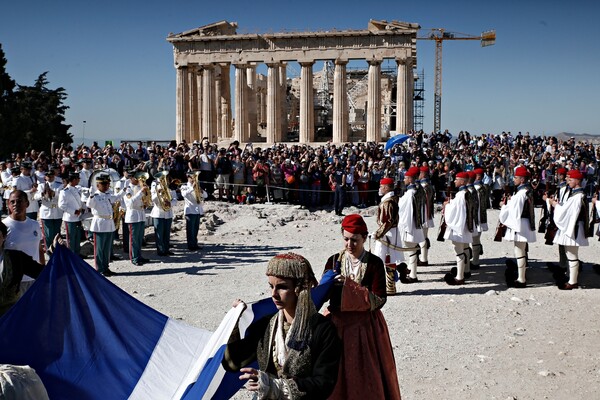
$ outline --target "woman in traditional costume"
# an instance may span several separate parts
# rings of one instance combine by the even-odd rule
[[[249,332],[244,339],[239,339],[239,331],[235,330],[229,341],[222,363],[226,370],[243,372],[239,379],[248,380],[246,389],[257,392],[258,399],[326,399],[334,389],[337,377],[342,346],[334,325],[326,318],[318,313],[313,302],[310,289],[318,284],[310,264],[303,256],[291,253],[274,256],[268,264],[267,273],[272,298],[279,312],[271,317],[264,318],[255,324],[256,328]],[[259,369],[246,367],[257,359]],[[234,307],[242,301],[236,300]]]
[[[343,349],[337,383],[330,399],[401,399],[395,362],[387,325],[380,310],[386,302],[386,280],[384,264],[380,258],[365,250],[364,246],[368,233],[366,223],[360,215],[352,214],[345,217],[342,223],[342,234],[345,245],[343,250],[328,259],[325,270],[333,269],[339,274],[336,278],[338,284],[331,291],[329,310],[331,319],[337,328],[343,344]]]

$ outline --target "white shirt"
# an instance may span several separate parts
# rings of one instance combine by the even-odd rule
[[[40,255],[39,251],[40,247],[40,242],[42,238],[41,230],[38,222],[26,217],[25,221],[19,221],[12,219],[10,216],[3,219],[3,223],[8,227],[8,233],[4,245],[5,249],[14,250],[18,250],[32,257],[32,259],[39,263],[40,261]]]
[[[135,186],[130,184],[129,186],[125,191],[124,202],[126,206],[125,219],[125,223],[135,223],[145,221],[145,210],[143,206],[143,193],[139,185]]]
[[[191,214],[198,215],[203,215],[204,213],[202,203],[198,203],[195,194],[192,184],[187,183],[181,186],[181,193],[185,201],[184,214],[187,215]],[[203,190],[201,190],[201,194],[202,200],[207,198],[208,194]]]
[[[562,203],[555,206],[553,219],[558,229],[554,239],[553,243],[568,246],[588,246],[589,242],[586,236],[583,221],[577,221],[579,215],[581,211],[582,201],[586,201],[584,190],[577,190]],[[575,231],[577,228],[577,237],[575,237]]]
[[[122,192],[116,195],[107,192],[105,193],[97,191],[87,200],[87,206],[91,209],[93,217],[90,227],[90,232],[111,232],[115,231],[115,226],[113,218],[113,205],[116,201],[120,201],[126,192]]]
[[[59,193],[59,199],[58,206],[63,212],[62,220],[66,222],[75,222],[80,221],[81,214],[75,215],[75,211],[81,211],[84,207],[79,189],[75,186],[69,185]]]
[[[51,182],[45,182],[40,185],[37,192],[35,193],[34,198],[36,201],[41,200],[41,205],[39,210],[41,219],[62,219],[63,211],[59,208],[58,204],[59,200],[60,192],[63,188],[62,184],[55,181]],[[54,190],[54,197],[50,198],[47,196],[43,195],[45,191],[48,185],[53,192]]]
[[[17,177],[17,178],[13,185],[17,187],[15,189],[24,191],[28,197],[29,205],[26,212],[28,213],[32,212],[36,212],[39,210],[39,206],[38,202],[34,198],[34,193],[30,192],[34,184],[37,185],[37,178],[31,175],[27,176],[22,174]]]
[[[154,218],[169,219],[173,218],[173,208],[177,202],[176,192],[174,190],[170,190],[171,194],[171,208],[166,211],[161,207],[162,203],[161,199],[157,193],[157,185],[155,181],[153,181],[151,186],[151,190],[152,200],[154,204],[151,213],[151,217]]]
[[[521,218],[526,199],[527,187],[523,187],[514,195],[510,198],[506,204],[502,206],[499,216],[499,222],[507,226],[506,234],[503,238],[508,241],[529,242],[531,243],[536,241],[536,231],[531,229],[528,218]]]

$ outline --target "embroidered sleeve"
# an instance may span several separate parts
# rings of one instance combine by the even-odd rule
[[[293,379],[289,379],[277,378],[269,374],[259,370],[259,375],[258,379],[259,387],[257,394],[259,399],[299,399],[306,395],[306,393],[301,391]]]

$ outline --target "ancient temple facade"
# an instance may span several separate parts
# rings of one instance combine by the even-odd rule
[[[349,141],[352,96],[349,95],[347,65],[351,60],[367,61],[365,115],[365,136],[362,140],[380,142],[382,135],[382,122],[386,111],[381,99],[390,95],[381,91],[387,87],[382,80],[381,66],[384,60],[393,60],[396,69],[395,132],[404,133],[413,128],[413,71],[416,66],[416,45],[418,24],[394,21],[390,22],[370,20],[366,30],[354,30],[257,34],[237,34],[237,24],[223,21],[180,33],[168,35],[167,40],[173,45],[177,80],[176,89],[176,140],[191,142],[207,136],[211,142],[223,140],[251,141],[259,135],[268,143],[284,142],[291,125],[297,124],[300,143],[315,142],[315,111],[320,109],[315,103],[317,93],[313,68],[316,61],[330,62],[333,68],[330,97],[332,130],[330,139],[336,144]],[[287,63],[297,62],[301,68],[295,101],[290,101],[287,71]],[[262,64],[266,65],[267,74],[257,74],[257,67]]]

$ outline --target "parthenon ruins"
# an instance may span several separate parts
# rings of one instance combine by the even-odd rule
[[[290,129],[297,127],[300,143],[316,142],[318,127],[330,127],[328,139],[336,143],[350,141],[352,125],[359,119],[363,122],[364,130],[359,140],[380,142],[392,129],[399,133],[404,133],[413,128],[413,90],[418,24],[394,21],[390,22],[370,20],[366,30],[353,30],[256,34],[237,34],[237,23],[222,21],[177,34],[170,34],[167,39],[174,46],[174,58],[177,74],[176,97],[176,140],[191,142],[207,136],[211,142],[222,140],[281,142],[287,140]],[[348,62],[355,60],[365,60],[369,66],[362,81],[366,92],[361,106],[357,106],[352,93],[357,92],[359,78],[354,78],[353,92],[348,86],[352,80],[347,71]],[[388,84],[382,83],[382,64],[385,60],[393,60],[395,81]],[[295,81],[287,77],[288,64],[297,62],[302,70],[296,83],[300,90],[292,90]],[[230,82],[231,64],[234,68],[233,115]],[[391,86],[395,86],[395,96],[389,104],[382,104],[382,98],[391,98]],[[256,72],[259,64],[266,64],[267,72],[266,77]],[[313,68],[317,61],[323,62],[323,72],[315,74]],[[328,65],[333,72],[332,82],[328,81]],[[358,109],[364,111],[362,119],[355,116]],[[294,102],[299,110],[294,113]]]

